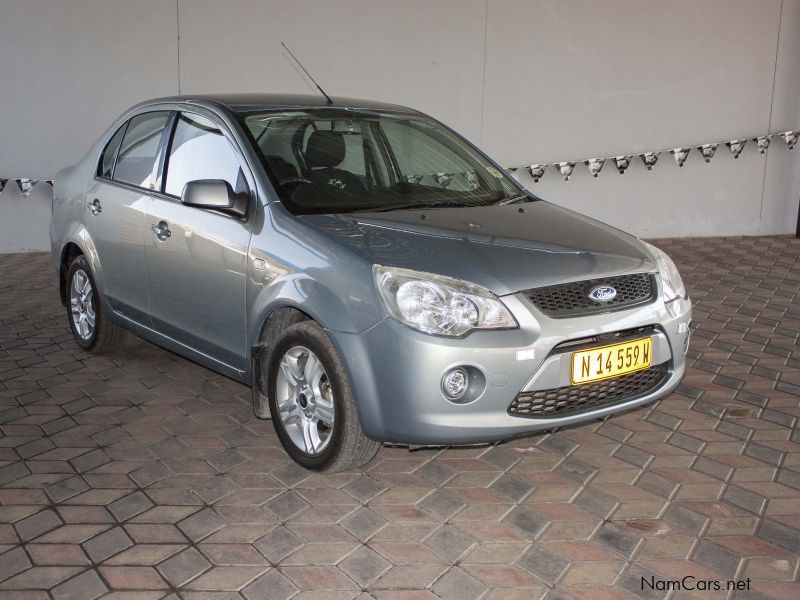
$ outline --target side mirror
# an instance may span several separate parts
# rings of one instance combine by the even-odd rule
[[[227,181],[214,179],[188,181],[185,185],[181,197],[182,204],[199,208],[214,209],[242,218],[246,217],[249,195],[235,193]]]

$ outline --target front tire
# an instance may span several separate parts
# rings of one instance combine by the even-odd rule
[[[312,321],[303,321],[288,328],[281,334],[271,352],[267,370],[268,380],[268,401],[274,427],[283,447],[293,460],[305,468],[317,471],[336,472],[357,468],[369,462],[380,448],[380,443],[367,438],[360,425],[348,377],[342,361],[331,340],[321,327]]]
[[[76,343],[83,349],[89,352],[97,354],[105,353],[120,346],[126,334],[125,330],[109,320],[105,312],[88,262],[84,256],[80,255],[73,260],[69,267],[66,277],[67,314],[69,325]]]

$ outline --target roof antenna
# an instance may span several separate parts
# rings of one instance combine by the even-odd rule
[[[283,41],[281,44],[283,47],[300,67],[316,87],[322,95],[326,98],[326,102],[328,105],[332,105],[333,101],[320,86],[314,79],[302,64],[295,56]]]

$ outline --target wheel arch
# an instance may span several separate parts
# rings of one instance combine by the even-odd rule
[[[77,257],[85,254],[82,248],[73,241],[69,241],[62,247],[59,263],[59,291],[61,302],[65,307],[67,305],[66,292],[66,276],[70,265]]]
[[[98,289],[102,297],[104,289],[102,271],[97,251],[92,238],[83,223],[73,222],[69,226],[64,234],[55,245],[52,256],[55,263],[56,252],[58,252],[59,291],[62,303],[66,302],[66,276],[70,262],[80,255],[84,256],[89,264]]]
[[[269,285],[251,288],[252,300],[248,314],[248,345],[250,350],[249,377],[252,387],[252,402],[255,413],[262,418],[268,418],[266,374],[261,372],[261,365],[268,364],[270,349],[281,332],[297,322],[312,320],[325,330],[339,353],[344,357],[337,339],[337,333],[342,332],[356,334],[364,331],[381,320],[374,298],[369,297],[371,288],[355,281],[333,281],[332,275],[318,279],[300,271],[273,282]],[[352,382],[351,366],[344,360],[345,367]],[[337,293],[337,289],[348,290],[348,294]]]
[[[263,318],[255,344],[251,347],[252,399],[253,410],[259,418],[269,418],[269,412],[267,392],[267,374],[263,367],[270,361],[270,350],[284,330],[298,322],[310,320],[319,323],[311,315],[299,308],[290,304],[284,304],[275,307]]]

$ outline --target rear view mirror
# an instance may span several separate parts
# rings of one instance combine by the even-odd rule
[[[215,179],[189,181],[185,184],[181,198],[181,203],[193,207],[219,210],[233,215],[242,218],[246,215],[248,195],[235,193],[227,181]]]
[[[347,121],[341,120],[337,120],[333,122],[332,131],[343,134],[348,135],[359,135],[362,133],[360,123],[355,123],[351,120]]]

